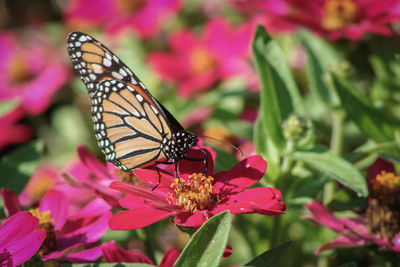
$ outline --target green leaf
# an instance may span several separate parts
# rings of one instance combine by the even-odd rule
[[[291,245],[294,242],[290,240],[275,247],[263,253],[252,260],[243,266],[247,266],[264,267],[270,266],[274,263],[284,254]]]
[[[285,147],[286,142],[283,134],[282,125],[285,120],[293,113],[304,114],[304,109],[300,95],[292,74],[287,64],[283,53],[275,41],[272,40],[263,27],[258,25],[252,45],[253,55],[256,67],[259,74],[261,83],[260,112],[263,116],[263,122],[269,137],[281,152]]]
[[[225,211],[209,219],[192,237],[190,241],[184,249],[175,264],[174,267],[189,266],[202,266],[207,267],[218,266],[226,246],[231,226],[231,219],[229,211]]]
[[[345,263],[339,266],[340,267],[357,267],[357,264],[354,262],[347,262],[349,263]]]
[[[0,117],[1,117],[8,113],[17,107],[20,103],[20,101],[18,100],[10,100],[12,101],[1,102],[0,105]]]
[[[361,174],[354,166],[344,159],[340,157],[335,155],[328,150],[321,148],[317,148],[310,150],[296,151],[291,155],[287,155],[290,157],[297,160],[302,161],[308,164],[314,168],[322,172],[327,174],[341,183],[346,186],[358,193],[360,196],[364,197],[368,195],[368,191],[366,182],[366,178],[361,175]]]
[[[34,141],[22,147],[3,157],[0,162],[1,183],[0,187],[8,188],[13,190],[17,193],[20,193],[28,181],[35,171],[43,148],[43,142],[39,141]]]
[[[373,107],[373,104],[353,86],[350,82],[332,72],[332,75],[333,84],[341,100],[343,107],[346,111],[349,117],[353,120],[363,133],[373,140],[378,143],[393,141],[395,137],[395,131],[399,129],[399,128],[395,126],[383,112]]]
[[[307,51],[308,57],[308,73],[310,80],[310,84],[313,91],[322,101],[328,105],[335,105],[339,104],[339,100],[337,95],[335,93],[325,82],[324,77],[328,72],[333,65],[338,63],[341,57],[337,54],[335,50],[323,39],[317,37],[310,32],[305,30],[300,30],[297,35],[303,45]]]
[[[238,163],[238,160],[233,154],[226,151],[221,148],[211,144],[211,146],[217,153],[217,159],[218,159],[215,163],[214,169],[215,167],[215,172],[217,172],[229,169],[231,168]],[[235,150],[234,154],[236,152]]]

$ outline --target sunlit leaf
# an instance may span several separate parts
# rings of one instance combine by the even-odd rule
[[[297,160],[302,161],[308,164],[314,168],[326,174],[358,193],[359,195],[364,197],[368,195],[368,191],[366,182],[366,178],[362,176],[360,172],[350,163],[344,159],[340,157],[335,155],[328,150],[321,148],[315,148],[317,149],[298,151],[288,156]]]
[[[220,261],[227,244],[228,237],[231,226],[231,220],[229,211],[225,211],[209,219],[192,237],[190,241],[184,249],[175,264],[174,267],[191,266],[201,266],[208,267],[219,266]]]

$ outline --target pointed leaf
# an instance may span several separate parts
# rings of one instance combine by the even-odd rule
[[[17,193],[21,192],[24,187],[29,179],[33,174],[36,169],[41,153],[43,149],[43,142],[39,141],[35,141],[28,144],[22,147],[3,157],[0,162],[1,183],[0,186],[8,188],[13,190]]]
[[[368,195],[368,191],[366,182],[366,178],[362,176],[360,172],[350,163],[344,159],[340,157],[335,155],[328,150],[321,148],[316,148],[314,149],[305,151],[298,151],[288,156],[297,160],[302,161],[308,164],[314,168],[322,172],[327,174],[341,183],[346,186],[358,193],[359,195],[364,197]]]
[[[229,233],[231,226],[231,219],[229,211],[225,211],[209,219],[192,237],[190,241],[184,249],[175,264],[174,267],[187,266],[202,266],[207,267],[218,266],[227,244]]]
[[[310,80],[310,85],[314,92],[325,104],[330,105],[335,105],[339,104],[339,99],[335,92],[329,88],[324,79],[324,77],[328,72],[330,67],[337,63],[341,58],[336,52],[325,40],[314,35],[310,32],[305,30],[300,30],[297,35],[303,45],[307,51],[308,57],[308,73]]]
[[[294,242],[290,240],[275,247],[263,253],[244,265],[245,266],[265,267],[269,266],[277,261],[287,250],[291,245]]]
[[[261,97],[260,112],[263,116],[263,122],[269,137],[273,141],[274,145],[282,151],[284,149],[286,141],[283,135],[282,124],[292,113],[304,114],[304,109],[300,95],[292,74],[285,60],[284,54],[276,43],[272,40],[263,27],[258,25],[252,45],[253,55],[256,67],[260,77],[261,85]]]
[[[332,73],[333,84],[341,100],[343,107],[351,119],[353,120],[363,133],[373,140],[378,143],[393,141],[395,136],[395,131],[400,129],[393,124],[388,117],[379,110],[373,107],[373,104],[353,86],[350,82],[334,73]]]

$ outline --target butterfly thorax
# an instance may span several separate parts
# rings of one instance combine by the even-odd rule
[[[181,132],[177,132],[173,133],[170,139],[164,138],[164,139],[161,145],[161,149],[165,156],[173,162],[177,162],[183,158],[190,149],[192,147],[196,145],[198,141],[197,137],[185,131],[179,131]]]

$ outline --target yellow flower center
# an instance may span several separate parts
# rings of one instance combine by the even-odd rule
[[[210,71],[215,67],[216,63],[215,59],[210,52],[203,48],[194,48],[190,55],[190,63],[193,70],[196,74],[202,74],[206,72]]]
[[[370,197],[366,214],[367,218],[367,227],[370,233],[377,234],[384,238],[392,239],[396,234],[400,232],[400,176],[397,176],[392,172],[381,171],[371,182],[370,187]]]
[[[42,212],[37,208],[35,209],[30,209],[29,212],[34,216],[39,219],[39,224],[38,229],[40,230],[44,230],[46,233],[46,237],[39,250],[39,254],[44,255],[49,254],[49,253],[54,251],[57,249],[56,236],[54,226],[54,219],[50,216],[50,211],[46,211]]]
[[[213,182],[214,178],[210,176],[207,177],[200,173],[192,173],[186,181],[182,178],[178,179],[175,179],[175,182],[171,184],[171,188],[174,189],[175,197],[170,193],[170,202],[187,210],[191,212],[198,210],[203,210],[208,209],[218,202],[218,196],[213,195]]]
[[[29,196],[33,201],[35,203],[39,203],[40,201],[47,192],[53,187],[55,182],[48,174],[42,173],[38,179],[32,179],[28,182],[27,189]]]
[[[343,29],[350,25],[354,24],[359,20],[360,12],[360,7],[352,0],[326,0],[324,7],[324,17],[322,20],[322,25],[325,29],[330,31]]]
[[[232,144],[235,140],[234,136],[225,128],[223,127],[213,127],[206,129],[204,132],[204,136],[208,136],[216,139],[222,141],[220,142],[215,140],[209,139],[206,141],[229,152],[233,152],[233,148],[228,144]]]
[[[29,70],[28,67],[26,60],[24,55],[16,55],[14,59],[12,61],[10,65],[9,70],[10,83],[13,84],[22,84],[32,79],[33,75]]]
[[[130,14],[134,13],[145,6],[147,1],[145,0],[117,0],[116,3],[118,8],[121,13],[126,14]]]

